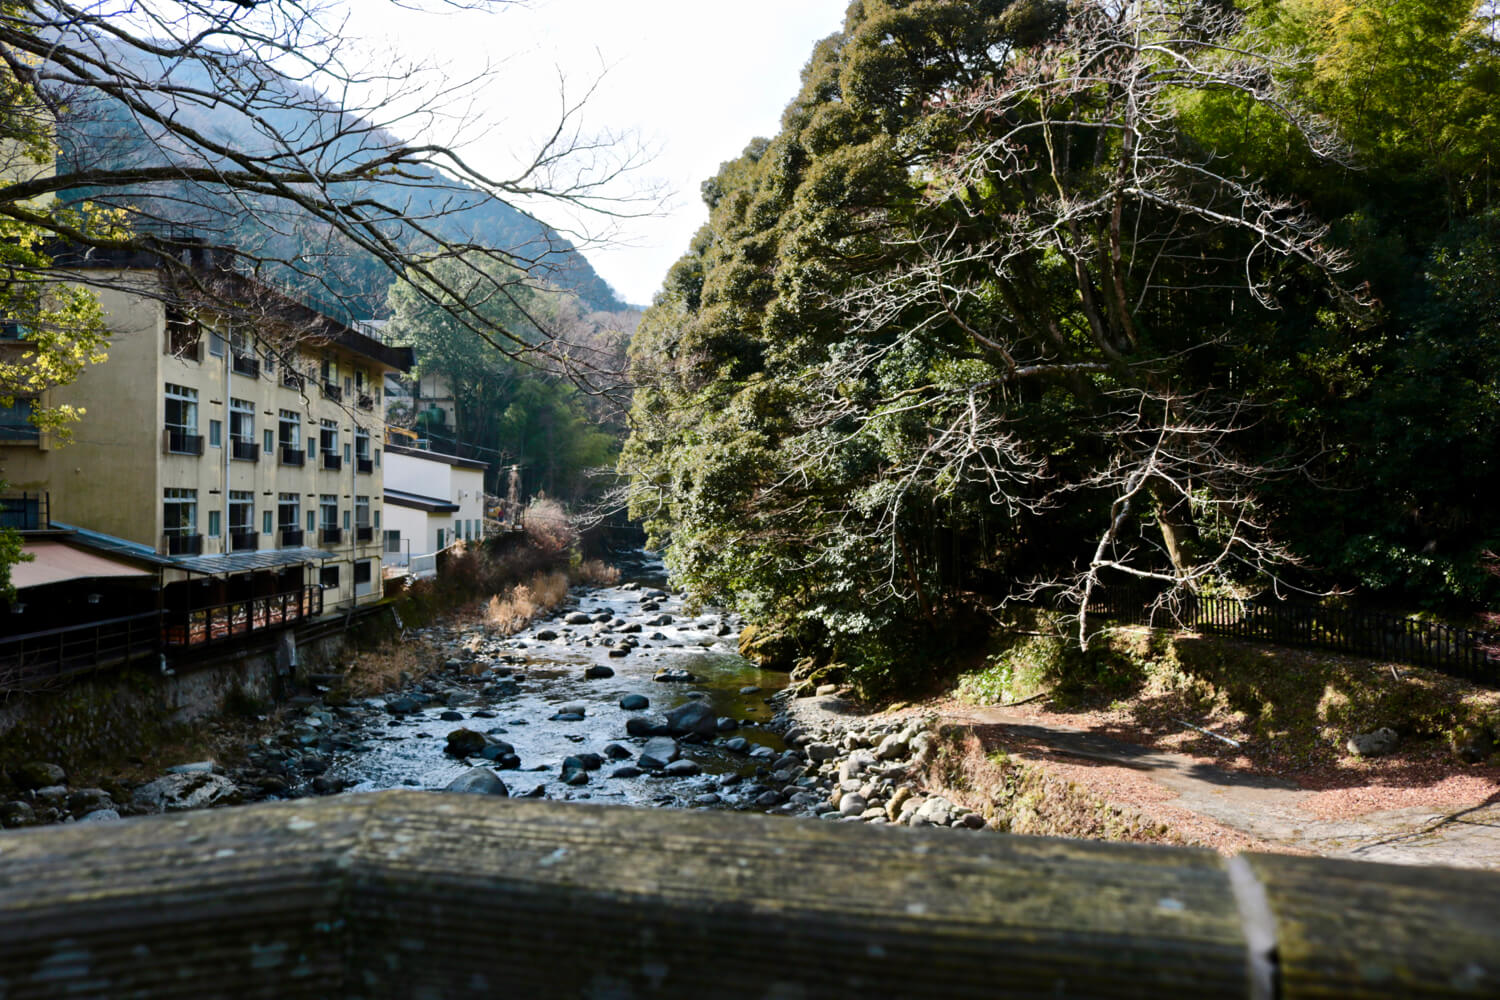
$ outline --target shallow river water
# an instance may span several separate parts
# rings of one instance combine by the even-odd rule
[[[386,715],[382,699],[364,703],[370,714],[352,748],[335,755],[329,773],[353,792],[398,787],[440,789],[474,766],[496,766],[481,758],[458,759],[445,752],[449,732],[469,728],[510,744],[521,761],[519,769],[497,771],[513,796],[541,791],[549,798],[655,805],[746,805],[761,791],[754,777],[784,750],[780,736],[765,727],[775,712],[767,699],[787,683],[785,674],[761,670],[737,654],[738,620],[715,612],[686,614],[680,597],[663,590],[660,562],[646,561],[620,586],[576,590],[567,606],[509,638],[476,629],[465,633],[463,642],[475,654],[462,679],[443,683],[436,703],[410,714]],[[707,701],[723,730],[708,742],[679,741],[681,756],[699,764],[702,774],[673,778],[649,771],[638,776],[614,776],[622,767],[632,771],[646,738],[627,736],[626,723],[631,716],[660,715],[694,698]],[[582,786],[567,786],[560,781],[564,758],[593,753],[606,758]],[[650,704],[644,711],[626,711],[619,702],[629,694],[645,695]],[[653,679],[663,669],[687,671],[695,680],[668,682]],[[588,680],[586,669],[606,665],[614,675]],[[564,708],[581,709],[582,720],[554,720]],[[496,696],[505,681],[515,681],[516,693]],[[582,614],[598,621],[569,624],[565,618]],[[605,750],[616,743],[616,761]]]

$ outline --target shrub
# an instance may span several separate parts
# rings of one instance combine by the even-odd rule
[[[544,553],[556,555],[567,551],[578,543],[578,534],[563,508],[558,502],[548,499],[537,499],[526,507],[523,517],[524,530],[529,542]]]
[[[573,583],[594,586],[611,586],[619,582],[621,574],[619,569],[609,565],[598,559],[589,559],[583,561],[571,570],[570,576]]]
[[[485,617],[489,624],[498,631],[507,635],[517,633],[540,614],[560,605],[567,597],[568,577],[560,571],[535,575],[529,582],[513,586],[504,596],[494,595],[486,606]]]

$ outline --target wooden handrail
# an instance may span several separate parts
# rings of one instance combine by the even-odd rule
[[[1226,859],[1204,850],[788,820],[757,815],[637,809],[395,791],[86,825],[57,826],[0,835],[0,977],[10,996],[105,995],[335,997],[483,996],[570,997],[1242,997],[1495,995],[1500,986],[1500,874],[1263,855]]]

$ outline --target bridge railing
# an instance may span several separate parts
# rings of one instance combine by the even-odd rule
[[[0,980],[12,996],[524,997],[1128,997],[1495,996],[1500,989],[1500,874],[1267,855],[1226,858],[1204,850],[788,820],[758,815],[635,809],[399,791],[0,834]]]

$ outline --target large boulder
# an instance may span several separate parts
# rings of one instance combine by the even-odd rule
[[[1385,755],[1394,750],[1399,740],[1398,733],[1387,727],[1383,727],[1372,732],[1352,735],[1346,742],[1346,749],[1352,754],[1363,757],[1373,757]]]
[[[509,794],[506,784],[492,770],[482,767],[474,767],[455,778],[446,786],[445,791],[468,794],[494,795],[507,798]]]
[[[665,717],[653,714],[632,716],[626,720],[626,730],[627,734],[634,737],[666,735],[670,734],[670,727]]]
[[[489,739],[483,734],[467,728],[459,728],[448,733],[445,754],[461,758],[480,755],[489,743]]]
[[[242,798],[238,787],[226,777],[206,772],[184,774],[168,774],[136,789],[132,795],[132,802],[142,810],[155,813],[184,811],[237,803]]]
[[[15,769],[13,775],[16,785],[25,790],[32,790],[45,787],[66,784],[66,774],[64,769],[55,764],[42,761],[32,761],[21,764]]]
[[[655,737],[648,740],[637,760],[637,764],[642,768],[648,770],[662,770],[669,764],[678,759],[680,752],[676,741],[668,737]]]
[[[639,711],[648,708],[650,703],[646,696],[632,693],[622,696],[619,702],[619,707],[627,711]]]
[[[702,701],[690,701],[666,713],[667,722],[671,735],[684,736],[690,735],[708,738],[714,736],[718,730],[717,716],[711,706]]]

